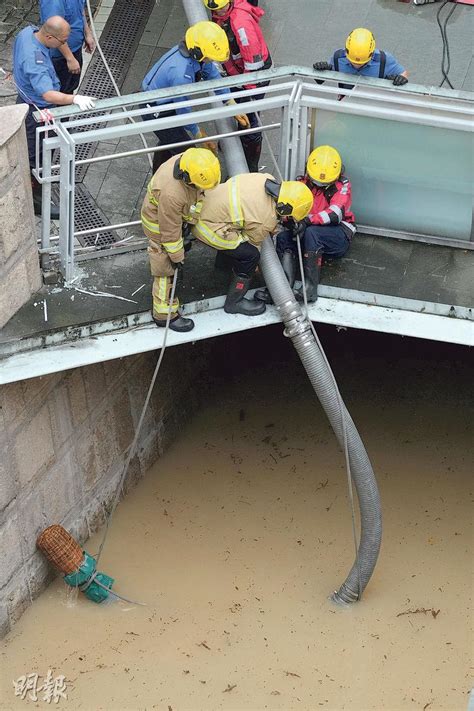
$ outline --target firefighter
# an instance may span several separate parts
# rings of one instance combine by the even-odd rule
[[[351,184],[348,178],[344,176],[341,158],[337,150],[330,146],[320,146],[312,151],[308,157],[305,176],[299,179],[310,188],[313,198],[312,210],[299,224],[296,230],[284,230],[277,235],[276,250],[290,285],[293,289],[297,268],[297,246],[295,238],[300,238],[303,254],[303,263],[307,302],[316,302],[323,255],[327,255],[335,258],[345,256],[356,230],[354,215],[351,211]],[[256,291],[255,298],[268,303],[272,303],[270,294],[266,288]],[[297,300],[304,301],[302,288],[296,292]]]
[[[408,82],[408,73],[391,53],[376,49],[374,34],[370,30],[363,28],[356,28],[347,36],[345,49],[339,49],[334,52],[329,62],[317,62],[312,65],[316,71],[333,70],[354,75],[383,78],[391,80],[395,86],[402,86]],[[341,88],[353,88],[352,84],[339,84]]]
[[[293,181],[276,182],[271,174],[250,173],[235,176],[206,194],[202,207],[199,220],[193,229],[194,236],[206,244],[225,253],[233,266],[233,275],[224,306],[225,312],[233,314],[237,313],[252,316],[261,314],[267,309],[263,302],[244,298],[259,261],[261,244],[267,237],[275,232],[278,222],[283,219],[302,220],[309,212],[313,203],[313,197],[309,188],[301,182]]]
[[[224,31],[212,22],[202,20],[186,30],[185,39],[165,53],[146,75],[141,86],[142,91],[147,91],[189,84],[202,80],[210,80],[221,79],[221,75],[215,62],[225,62],[229,56],[229,44]],[[197,124],[193,123],[187,125],[154,131],[161,143],[168,144],[203,138],[206,134]],[[182,148],[177,147],[154,153],[153,172],[170,157],[181,152]],[[144,115],[143,119],[149,119],[188,113],[193,109],[181,107],[173,110]],[[227,104],[232,102],[228,88],[215,90],[216,94],[224,95]],[[217,154],[217,142],[209,141],[200,144]],[[246,115],[240,114],[235,117],[239,124],[249,125]],[[154,103],[147,103],[146,107],[169,103],[170,99],[163,99]],[[172,100],[177,102],[188,99],[185,95]]]
[[[60,82],[60,91],[71,95],[79,86],[83,62],[82,47],[90,54],[95,50],[95,42],[87,21],[85,11],[85,0],[40,0],[39,5],[41,22],[45,22],[52,16],[60,16],[67,20],[71,28],[70,34],[67,41],[59,47],[50,49],[52,61]]]
[[[223,65],[227,75],[232,76],[241,74],[246,75],[256,71],[271,68],[272,60],[259,24],[261,17],[265,14],[264,10],[245,0],[202,0],[204,5],[211,10],[212,21],[216,23],[224,29],[230,44],[230,57]],[[250,172],[257,172],[262,146],[262,134],[259,132],[243,135],[241,139],[248,166]],[[248,113],[249,127],[256,128],[259,124],[257,113]],[[257,85],[248,76],[249,82],[244,85],[244,89],[267,86],[270,82],[262,82]],[[263,93],[253,97],[258,100],[264,97]],[[237,102],[246,102],[244,97]]]
[[[170,306],[170,299],[174,270],[184,263],[185,251],[184,239],[189,225],[197,221],[204,191],[213,189],[221,180],[221,171],[218,158],[206,148],[188,148],[184,153],[172,156],[156,171],[148,185],[141,212],[142,227],[149,240],[148,252],[150,260],[151,272],[154,278],[152,291],[153,299],[153,318],[157,326],[165,326],[170,308],[171,312],[170,329],[179,332],[189,331],[195,326],[191,319],[182,317],[179,312],[179,300],[175,297]]]
[[[29,107],[25,122],[30,170],[36,167],[36,132],[37,124],[33,116],[34,111],[57,106],[75,104],[83,111],[94,107],[95,99],[91,97],[67,94],[60,91],[60,82],[55,70],[50,54],[50,49],[62,47],[68,41],[70,30],[69,22],[59,16],[52,16],[40,28],[32,26],[25,27],[16,36],[13,49],[13,77],[18,92],[17,103],[25,103]],[[42,195],[41,186],[32,175],[33,202],[36,216],[42,214]],[[50,204],[51,219],[59,219],[59,210],[56,205]]]

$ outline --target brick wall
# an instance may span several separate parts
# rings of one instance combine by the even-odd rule
[[[41,279],[36,241],[36,232],[32,204],[30,174],[27,155],[24,119],[28,108],[25,104],[0,108],[0,213],[1,217],[0,232],[0,329],[11,317],[41,286]]]
[[[4,635],[36,596],[41,592],[54,574],[34,545],[38,533],[51,523],[61,523],[82,543],[102,524],[120,475],[125,457],[132,440],[158,354],[152,353],[112,361],[0,387],[0,518],[0,637]],[[140,436],[138,452],[131,463],[125,491],[135,484],[178,434],[181,426],[194,412],[206,387],[205,367],[209,346],[202,343],[171,348],[165,356]]]

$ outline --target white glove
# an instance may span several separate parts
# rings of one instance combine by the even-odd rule
[[[92,97],[76,94],[73,99],[73,104],[75,104],[82,110],[88,110],[94,108],[96,99],[95,97]]]

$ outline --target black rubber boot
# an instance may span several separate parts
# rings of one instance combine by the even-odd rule
[[[171,319],[169,324],[169,328],[174,331],[181,333],[188,332],[193,329],[195,325],[193,320],[189,318],[186,318],[178,314],[175,318]],[[153,319],[155,323],[158,327],[166,327],[166,320],[158,320],[154,318]]]
[[[315,302],[318,297],[318,287],[320,278],[323,250],[317,251],[309,251],[303,254],[303,262],[305,282],[306,292],[306,299],[308,303]],[[298,301],[304,301],[302,287],[297,294]]]
[[[42,216],[42,186],[37,182],[35,178],[32,178],[32,189],[34,212],[35,216]],[[60,216],[60,212],[58,206],[51,202],[50,205],[50,213],[51,219],[55,220],[59,220]]]
[[[243,275],[234,275],[229,288],[224,307],[226,313],[236,314],[237,313],[250,316],[256,316],[264,313],[266,309],[265,303],[244,298],[249,288],[251,280],[251,276]]]
[[[279,257],[286,277],[292,290],[294,285],[296,276],[296,256],[291,250],[287,249]],[[268,288],[256,290],[254,295],[254,299],[261,301],[267,304],[272,304],[274,303]]]

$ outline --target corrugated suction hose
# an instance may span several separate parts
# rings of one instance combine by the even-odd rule
[[[366,451],[358,432],[343,402],[326,358],[312,332],[310,323],[296,300],[283,271],[270,236],[262,245],[260,265],[267,285],[285,326],[285,333],[292,341],[298,353],[312,385],[324,409],[342,447],[347,448],[351,473],[358,496],[361,520],[361,535],[356,558],[347,578],[338,590],[334,592],[332,599],[339,603],[350,603],[359,600],[375,568],[381,544],[382,522],[380,498],[374,473]],[[236,136],[222,139],[221,144],[229,174],[236,175],[249,172],[240,141]],[[209,19],[201,0],[182,0],[189,24]],[[216,120],[218,131],[223,134],[233,130],[230,119]]]

